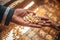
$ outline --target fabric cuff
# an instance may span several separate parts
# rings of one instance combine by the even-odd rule
[[[3,16],[6,9],[7,8],[1,5],[0,6],[0,24],[2,22]]]
[[[13,15],[14,11],[14,9],[12,9],[9,7],[8,6],[3,16],[2,23],[2,25],[8,26],[11,19]]]
[[[10,9],[7,16],[6,20],[4,25],[8,26],[11,20],[14,13],[14,9]]]

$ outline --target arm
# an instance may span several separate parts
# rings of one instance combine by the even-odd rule
[[[23,17],[26,16],[27,14],[31,13],[35,15],[35,13],[30,10],[26,10],[26,9],[15,9],[15,12],[14,9],[12,9],[8,7],[4,7],[4,6],[0,5],[0,22],[1,24],[6,25],[6,26],[9,25],[10,20],[12,22],[23,26],[30,26],[30,27],[39,27],[40,29],[41,25],[38,25],[38,24],[34,24],[27,21],[24,21]],[[14,14],[14,15],[13,15]],[[13,15],[13,16],[12,15]]]

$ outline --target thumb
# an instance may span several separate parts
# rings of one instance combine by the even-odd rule
[[[27,10],[28,14],[33,13],[33,15],[36,15],[36,13],[30,10]]]

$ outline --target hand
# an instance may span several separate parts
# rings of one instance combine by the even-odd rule
[[[27,22],[29,21],[24,21],[23,17],[30,13],[33,13],[35,16],[35,13],[29,10],[21,9],[16,9],[13,16],[12,17],[12,22],[13,22],[20,25],[25,26],[35,27],[39,27],[40,29],[41,25],[34,24],[32,23]]]
[[[43,16],[35,16],[35,18],[41,18],[39,19],[41,20],[36,23],[44,27],[47,26],[51,26],[53,24],[51,20],[47,17]]]

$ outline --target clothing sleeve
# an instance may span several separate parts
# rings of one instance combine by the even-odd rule
[[[7,24],[8,26],[10,22],[14,12],[14,9],[13,9],[9,7],[7,7],[0,5],[0,23],[7,26]]]

